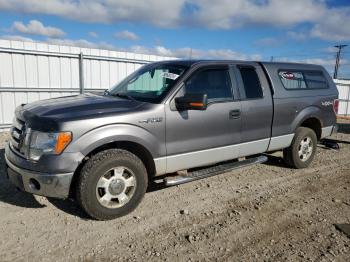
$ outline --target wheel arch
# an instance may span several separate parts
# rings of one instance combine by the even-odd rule
[[[306,127],[312,129],[316,134],[318,140],[320,140],[322,135],[322,126],[323,128],[322,114],[321,109],[315,106],[311,106],[306,108],[299,112],[299,113],[293,122],[293,126],[294,134],[298,127]]]
[[[74,145],[68,149],[74,151],[78,151],[82,153],[83,158],[79,160],[79,164],[74,174],[70,188],[71,188],[71,196],[75,195],[74,189],[81,170],[84,165],[91,157],[93,155],[104,150],[115,148],[127,150],[139,157],[144,164],[148,173],[148,177],[151,178],[155,176],[157,172],[155,158],[165,154],[165,147],[158,139],[146,130],[139,127],[128,125],[117,125],[113,126],[109,126],[100,128],[87,133],[74,142]]]
[[[154,163],[153,157],[150,151],[144,146],[138,143],[131,141],[127,141],[123,140],[125,141],[115,141],[101,145],[93,149],[93,150],[86,154],[85,158],[87,159],[91,158],[91,156],[96,154],[102,151],[115,148],[127,150],[137,156],[144,164],[150,177],[154,176],[156,172],[155,161]]]
[[[300,125],[300,127],[306,127],[312,129],[315,133],[318,141],[319,139],[320,141],[322,134],[322,126],[321,122],[318,118],[314,117],[312,117],[305,119]]]
[[[146,168],[148,177],[152,178],[156,175],[157,171],[156,170],[156,166],[152,155],[148,149],[142,145],[138,143],[131,141],[113,141],[99,146],[95,148],[86,154],[84,158],[80,163],[74,173],[70,188],[70,197],[75,197],[75,192],[76,184],[78,181],[79,175],[81,170],[87,161],[94,155],[102,151],[115,148],[127,150],[137,156],[142,161]]]

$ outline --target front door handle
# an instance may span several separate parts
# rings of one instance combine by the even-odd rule
[[[231,110],[229,116],[230,119],[236,119],[240,118],[241,112],[238,108],[237,110]]]

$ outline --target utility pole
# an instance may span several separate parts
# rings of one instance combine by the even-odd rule
[[[271,56],[270,61],[271,62],[273,62],[274,58],[274,56]]]
[[[336,61],[335,65],[334,74],[333,78],[336,79],[337,79],[338,75],[338,71],[340,63],[340,60],[341,50],[347,46],[347,45],[342,44],[344,45],[337,45],[333,47],[336,47],[338,50],[336,54]]]

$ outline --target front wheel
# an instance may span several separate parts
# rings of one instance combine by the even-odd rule
[[[316,152],[317,144],[317,137],[315,133],[312,129],[304,127],[299,127],[296,131],[295,135],[292,142],[291,146],[283,150],[283,156],[286,163],[290,166],[298,169],[305,168],[309,166],[313,160]]]
[[[118,149],[111,149],[100,152],[89,159],[82,169],[77,185],[77,200],[86,213],[93,218],[100,220],[107,220],[116,218],[127,214],[133,211],[141,201],[146,191],[148,182],[146,169],[142,161],[136,156],[129,151]]]

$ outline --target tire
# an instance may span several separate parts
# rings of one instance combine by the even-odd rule
[[[91,217],[97,220],[108,220],[117,218],[125,215],[133,211],[141,201],[145,194],[148,183],[148,178],[147,171],[142,161],[135,155],[128,151],[120,149],[110,149],[98,153],[88,160],[82,168],[76,187],[77,197],[77,201],[85,212]]]
[[[312,129],[304,127],[299,127],[296,131],[291,146],[283,150],[283,157],[286,164],[294,168],[299,169],[305,168],[309,166],[313,160],[316,152],[317,144],[317,137],[315,133]],[[309,144],[311,143],[312,149],[309,147],[304,147],[301,145]]]

